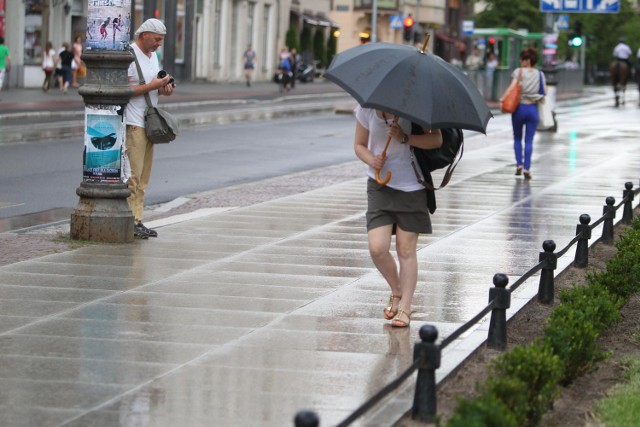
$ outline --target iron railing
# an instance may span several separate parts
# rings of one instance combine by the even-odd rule
[[[582,269],[588,265],[589,240],[594,228],[604,223],[600,241],[607,244],[612,244],[614,240],[614,219],[618,210],[623,207],[622,223],[631,223],[633,219],[633,200],[640,189],[633,190],[633,182],[626,182],[622,201],[615,206],[615,198],[611,196],[606,198],[602,216],[591,225],[591,217],[587,214],[580,215],[575,237],[560,251],[554,252],[557,246],[553,240],[547,240],[542,243],[543,251],[539,256],[539,262],[507,288],[508,276],[499,272],[493,276],[494,287],[489,290],[489,303],[477,314],[437,344],[438,332],[435,326],[427,324],[422,326],[419,332],[420,340],[414,345],[414,361],[400,376],[384,387],[336,426],[345,427],[350,425],[398,387],[415,372],[418,371],[411,414],[413,418],[426,423],[433,423],[436,418],[437,398],[436,371],[440,366],[442,350],[472,328],[487,315],[491,313],[488,335],[486,343],[489,348],[504,351],[507,345],[507,323],[506,312],[511,302],[511,293],[536,273],[541,271],[537,298],[540,303],[552,305],[554,298],[554,271],[557,267],[557,259],[566,254],[572,246],[577,245],[573,265]],[[319,416],[312,411],[301,411],[296,414],[294,421],[296,427],[318,427],[320,423]]]

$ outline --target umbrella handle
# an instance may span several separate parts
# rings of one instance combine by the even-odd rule
[[[380,177],[380,173],[381,169],[376,169],[375,174],[376,182],[381,185],[384,186],[390,181],[392,174],[391,172],[387,171],[386,177],[383,181]],[[381,154],[383,158],[386,158],[386,153],[391,141],[391,135],[389,135],[384,149],[382,153]],[[399,116],[395,115],[393,120],[393,124],[397,124],[398,120],[399,120]]]

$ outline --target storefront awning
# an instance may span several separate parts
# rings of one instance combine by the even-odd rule
[[[303,13],[292,10],[291,13],[300,17],[301,16],[305,23],[314,26],[321,26],[335,28],[340,28],[339,24],[331,20],[322,14],[318,13],[319,14]]]

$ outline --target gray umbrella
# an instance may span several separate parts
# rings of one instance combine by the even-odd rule
[[[380,110],[397,115],[427,128],[461,128],[485,133],[488,120],[493,117],[483,97],[474,84],[462,71],[435,55],[412,46],[388,43],[370,43],[351,48],[335,56],[324,76],[341,87],[357,100],[361,106]]]

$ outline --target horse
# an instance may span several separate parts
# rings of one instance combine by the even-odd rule
[[[614,89],[615,99],[615,107],[619,107],[620,104],[625,104],[625,95],[626,85],[627,79],[629,75],[629,65],[627,62],[615,59],[610,65],[609,68],[611,79],[612,84]]]

